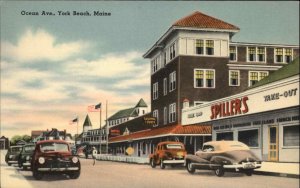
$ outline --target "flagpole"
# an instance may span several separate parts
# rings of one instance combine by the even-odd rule
[[[107,108],[108,102],[106,99],[106,154],[108,154],[108,126],[107,113]]]
[[[100,136],[99,140],[100,144],[100,155],[102,153],[101,149],[102,150],[101,144],[102,140],[102,136],[101,123],[101,112],[102,114],[101,110],[102,112],[102,108],[100,105]],[[100,104],[100,103],[99,102],[99,104]]]

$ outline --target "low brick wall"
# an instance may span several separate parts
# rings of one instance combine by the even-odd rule
[[[118,156],[102,154],[98,154],[97,156],[96,154],[96,158],[97,160],[112,161],[123,162],[130,163],[147,164],[149,164],[149,158],[136,157],[124,156]]]

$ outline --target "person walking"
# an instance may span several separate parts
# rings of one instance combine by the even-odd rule
[[[95,165],[96,158],[97,152],[96,148],[94,147],[93,146],[92,151],[93,165]]]

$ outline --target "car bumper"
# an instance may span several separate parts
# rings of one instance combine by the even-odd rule
[[[22,164],[22,165],[28,167],[26,166],[31,166],[31,163],[27,162],[23,163]]]
[[[239,164],[227,165],[223,165],[223,168],[234,169],[254,169],[262,167],[260,166],[262,165],[255,162],[247,162],[245,163]]]
[[[18,161],[8,161],[9,164],[18,164]]]
[[[183,160],[164,160],[163,163],[166,164],[184,164],[185,161]]]
[[[36,170],[45,172],[50,171],[78,171],[79,169],[79,167],[63,167],[59,168],[39,168]]]

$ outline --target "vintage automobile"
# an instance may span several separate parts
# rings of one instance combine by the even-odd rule
[[[27,168],[31,167],[31,161],[33,153],[35,148],[35,144],[27,144],[23,146],[18,159],[18,166],[21,168],[23,168],[23,170],[27,170]]]
[[[38,180],[42,179],[44,174],[55,174],[59,173],[62,174],[66,174],[72,179],[77,179],[80,175],[81,167],[79,159],[77,156],[72,155],[70,147],[66,141],[60,140],[47,140],[43,141],[37,142],[34,152],[31,163],[33,177]]]
[[[18,164],[18,161],[19,155],[22,149],[22,146],[11,146],[8,150],[6,154],[5,159],[6,162],[9,166],[13,164]]]
[[[154,167],[155,169],[156,165],[160,165],[160,168],[163,169],[165,168],[165,165],[172,165],[170,166],[177,165],[183,165],[184,163],[184,159],[187,153],[184,146],[185,145],[180,142],[177,142],[168,141],[164,142],[160,142],[157,146],[154,153],[149,155],[150,164],[153,169]]]
[[[215,174],[220,177],[224,175],[225,171],[229,171],[242,172],[251,177],[254,169],[261,167],[261,163],[260,159],[251,152],[248,146],[240,142],[236,141],[212,141],[204,143],[202,150],[196,152],[195,155],[187,155],[185,159],[185,164],[188,172],[192,174],[195,172],[195,169],[210,169],[214,170]]]

